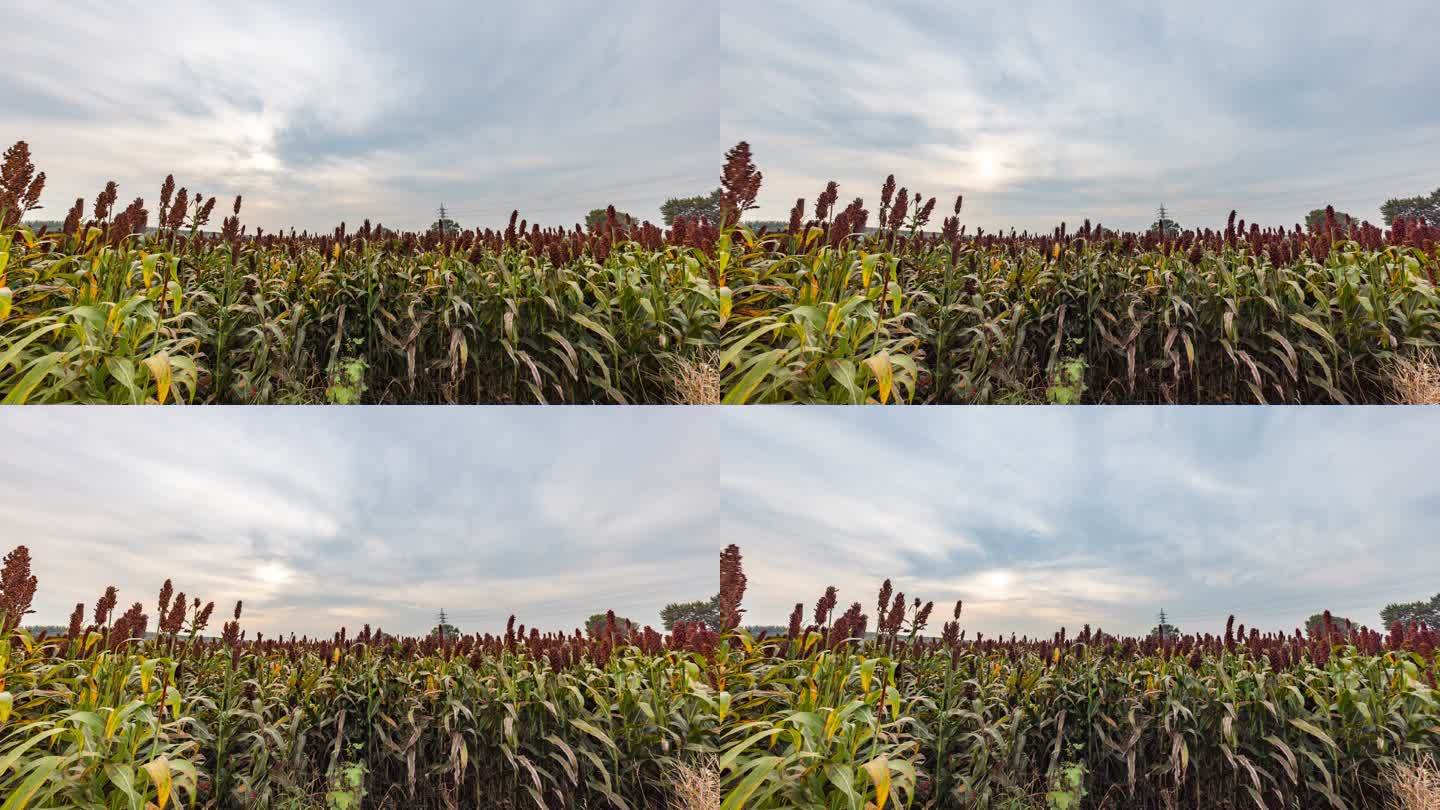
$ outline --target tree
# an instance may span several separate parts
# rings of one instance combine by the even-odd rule
[[[1324,618],[1323,613],[1312,614],[1306,621],[1305,630],[1307,635],[1313,637],[1323,633]],[[1348,635],[1360,626],[1348,618],[1332,615],[1331,620],[1334,629],[1343,635]]]
[[[718,631],[720,627],[719,606],[719,594],[710,599],[680,603],[672,603],[665,606],[660,613],[666,631],[672,631],[676,622],[701,623],[713,630]]]
[[[1169,623],[1168,619],[1164,610],[1162,609],[1157,617],[1158,623],[1150,632],[1150,637],[1156,638],[1163,643],[1174,641],[1180,637],[1180,631],[1176,627]]]
[[[458,234],[461,229],[458,223],[449,217],[445,206],[442,204],[437,212],[438,219],[430,226],[430,230],[439,232],[442,236],[450,234]]]
[[[1150,231],[1160,233],[1167,236],[1177,236],[1181,231],[1181,226],[1170,217],[1165,207],[1162,203],[1157,212],[1157,221],[1150,226]]]
[[[452,640],[458,638],[461,634],[458,628],[449,623],[445,610],[442,608],[439,612],[437,618],[437,625],[430,632],[431,636],[438,636],[443,640]]]
[[[1430,226],[1440,226],[1440,188],[1438,188],[1428,196],[1419,196],[1408,198],[1393,198],[1386,201],[1380,209],[1386,225],[1391,225],[1398,216],[1410,219],[1421,218]]]
[[[590,616],[586,621],[586,632],[592,638],[600,636],[604,633],[607,621],[607,613],[598,613]],[[625,632],[630,632],[638,628],[637,624],[631,620],[617,615],[615,619],[615,624],[618,631]]]
[[[1406,603],[1392,603],[1386,606],[1381,612],[1382,621],[1388,627],[1396,622],[1407,624],[1413,622],[1423,622],[1431,628],[1440,628],[1440,592],[1427,601],[1418,601]]]
[[[604,227],[607,217],[607,208],[597,208],[590,211],[586,216],[585,223],[587,230],[594,231]],[[621,227],[633,227],[639,224],[639,220],[629,214],[616,210],[616,224]]]
[[[1312,210],[1307,216],[1305,222],[1307,230],[1313,234],[1320,234],[1324,232],[1326,227],[1326,212],[1324,208]],[[1346,233],[1355,228],[1361,223],[1353,216],[1336,210],[1335,217],[1337,227],[1342,234]]]
[[[748,228],[753,231],[757,232],[763,228],[770,233],[777,233],[786,231],[788,227],[788,223],[783,221],[773,220],[749,220],[742,222],[743,226]],[[874,228],[867,228],[866,233],[873,232]]]
[[[718,224],[719,218],[721,190],[717,188],[708,195],[680,198],[669,198],[660,208],[665,225],[672,226],[677,216],[693,219],[703,219],[713,224]]]

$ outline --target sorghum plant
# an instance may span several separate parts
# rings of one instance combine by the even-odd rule
[[[328,638],[264,638],[244,631],[239,602],[217,637],[204,634],[214,605],[179,593],[168,579],[160,589],[155,623],[139,602],[113,618],[119,594],[108,588],[87,627],[80,604],[64,638],[11,629],[0,648],[0,794],[14,807],[143,807],[192,806],[240,808],[323,806],[323,794],[341,770],[354,775],[375,807],[664,808],[674,799],[673,772],[713,760],[728,698],[713,685],[709,664],[719,636],[704,624],[677,623],[669,634],[608,621],[599,633],[545,633],[510,622],[504,635],[402,637],[366,626],[355,635],[343,628]],[[35,583],[22,547],[7,557],[4,600],[27,605]]]
[[[1124,233],[1089,222],[1073,230],[1062,224],[1049,233],[970,233],[960,222],[962,197],[937,232],[925,230],[937,202],[898,186],[892,174],[883,184],[875,229],[860,197],[831,219],[840,188],[831,181],[817,197],[814,219],[804,221],[805,199],[797,200],[785,231],[773,232],[728,221],[718,240],[728,307],[720,359],[725,402],[970,403],[1070,401],[1079,395],[1047,396],[1063,368],[1072,377],[1066,387],[1094,403],[1380,403],[1395,399],[1394,369],[1440,346],[1440,229],[1399,218],[1387,230],[1362,222],[1340,228],[1332,213],[1323,229],[1262,228],[1231,216],[1225,231]],[[746,143],[726,154],[735,203],[753,204],[761,178]]]
[[[791,806],[968,808],[1044,806],[1044,795],[1063,781],[1090,798],[1087,806],[1124,808],[1215,807],[1354,808],[1383,806],[1388,792],[1386,773],[1440,749],[1440,712],[1435,685],[1440,672],[1440,632],[1422,625],[1394,626],[1387,633],[1325,621],[1312,634],[1236,629],[1232,616],[1223,635],[1121,637],[1087,626],[1073,636],[1063,628],[1048,638],[966,638],[958,601],[937,637],[924,634],[934,605],[896,593],[887,579],[876,600],[877,633],[867,635],[860,604],[834,619],[839,594],[830,587],[817,603],[812,624],[802,628],[802,605],[797,604],[785,637],[771,637],[737,628],[724,634],[711,665],[728,673],[729,708],[720,729],[723,808]]]

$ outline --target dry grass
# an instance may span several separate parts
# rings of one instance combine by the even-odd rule
[[[713,405],[721,403],[720,375],[717,356],[713,353],[705,353],[695,358],[680,358],[673,362],[671,372],[671,381],[673,389],[672,400],[673,404],[700,405]]]
[[[692,764],[680,764],[675,767],[673,795],[671,803],[672,810],[717,810],[720,806],[720,783],[717,763],[713,759]]]
[[[1387,774],[1386,780],[1393,793],[1390,807],[1394,810],[1435,810],[1440,807],[1440,769],[1431,757],[1427,756],[1411,763],[1394,765]]]
[[[1418,405],[1440,405],[1440,359],[1432,352],[1424,352],[1413,360],[1397,358],[1392,367],[1391,378],[1395,391],[1396,403]]]

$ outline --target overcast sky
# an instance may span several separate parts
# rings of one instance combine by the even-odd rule
[[[7,409],[0,474],[0,545],[28,544],[39,580],[34,622],[63,624],[76,601],[92,605],[107,584],[119,587],[122,608],[140,600],[153,619],[159,585],[170,576],[178,590],[218,602],[227,611],[237,597],[245,599],[245,627],[266,632],[328,633],[368,622],[396,632],[423,632],[441,607],[463,631],[500,632],[512,611],[528,626],[569,630],[606,608],[660,628],[659,610],[668,602],[708,598],[716,592],[721,538],[714,514],[718,456],[716,421],[700,411],[536,408]]]
[[[932,0],[894,2],[753,0],[724,5],[722,52],[724,141],[749,140],[765,179],[758,216],[783,220],[797,196],[812,201],[828,179],[840,182],[842,204],[861,194],[876,212],[880,185],[891,171],[901,185],[940,197],[946,211],[957,193],[966,193],[966,224],[1046,229],[1087,217],[1125,228],[1147,227],[1162,202],[1183,226],[1221,226],[1231,207],[1252,222],[1292,224],[1326,203],[1375,222],[1385,198],[1428,193],[1440,185],[1440,107],[1433,103],[1440,66],[1440,5],[1426,0],[1161,3],[1132,0],[960,3]]]
[[[1375,626],[1384,603],[1427,598],[1439,589],[1440,545],[1433,542],[1440,506],[1432,462],[1440,453],[1432,410],[1359,408],[1103,408],[751,409],[491,409],[18,409],[5,412],[0,508],[5,545],[28,544],[40,579],[35,622],[62,623],[77,600],[90,605],[108,583],[151,611],[161,581],[224,605],[243,597],[251,629],[327,634],[343,624],[419,633],[442,606],[463,630],[496,631],[512,612],[533,627],[572,628],[606,607],[657,627],[662,605],[713,595],[720,548],[739,542],[751,583],[745,601],[750,622],[783,624],[796,600],[811,606],[829,584],[870,613],[881,581],[944,606],[964,598],[966,628],[987,632],[1045,633],[1087,622],[1118,632],[1144,632],[1162,607],[1182,630],[1218,631],[1231,611],[1249,625],[1291,629],[1324,608]]]
[[[538,3],[337,2],[287,3],[71,2],[40,6],[0,0],[0,6],[37,23],[6,42],[6,67],[0,74],[6,144],[23,137],[49,180],[40,215],[60,219],[78,195],[90,202],[108,179],[119,181],[122,205],[138,194],[153,203],[165,174],[174,172],[179,184],[224,198],[244,193],[246,224],[322,229],[368,217],[396,227],[426,227],[443,201],[463,226],[502,226],[514,207],[533,222],[571,226],[608,202],[658,223],[658,206],[668,197],[704,193],[716,186],[722,151],[718,129],[718,17],[705,4],[633,0],[607,4],[554,0]]]
[[[723,150],[741,138],[750,141],[766,179],[756,217],[784,219],[796,196],[812,201],[827,180],[840,181],[843,202],[863,194],[873,210],[884,175],[946,202],[965,192],[969,226],[1044,228],[1089,217],[1117,227],[1145,227],[1163,202],[1182,225],[1219,226],[1232,206],[1250,221],[1291,225],[1325,203],[1374,221],[1385,198],[1426,193],[1440,185],[1440,108],[1431,102],[1440,65],[1440,6],[1425,0],[1167,3],[1126,0],[991,3],[752,0],[718,5],[637,0],[606,4],[561,0],[526,4],[364,3],[64,3],[45,8],[44,23],[10,39],[1,83],[7,138],[26,138],[49,181],[41,215],[59,219],[77,195],[90,201],[109,178],[120,182],[122,203],[138,194],[154,202],[163,176],[221,198],[244,193],[247,224],[323,229],[369,217],[397,227],[424,227],[443,201],[462,225],[500,226],[516,206],[532,221],[569,225],[608,202],[654,221],[666,197],[704,193],[715,186]]]
[[[1146,633],[1162,607],[1181,631],[1219,632],[1232,611],[1246,625],[1291,630],[1325,608],[1374,627],[1386,603],[1427,598],[1440,589],[1440,545],[1434,541],[1440,506],[1433,461],[1440,452],[1434,410],[1359,408],[1096,408],[838,409],[731,409],[718,416],[726,438],[721,468],[724,536],[739,538],[749,581],[747,622],[783,624],[796,601],[805,603],[807,617],[827,585],[838,587],[842,608],[857,600],[873,620],[877,590],[887,576],[903,593],[937,601],[937,617],[964,599],[964,627],[985,632],[1044,633],[1089,622],[1113,632]]]

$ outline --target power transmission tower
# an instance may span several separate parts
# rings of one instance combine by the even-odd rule
[[[438,627],[439,639],[443,645],[445,639],[445,634],[448,624],[448,620],[444,609],[443,608],[439,610],[438,619]],[[442,215],[443,213],[443,205],[442,207]]]
[[[1167,209],[1162,203],[1159,208],[1157,214],[1157,227],[1161,235],[1166,235],[1178,230],[1178,226],[1169,217]]]
[[[1167,617],[1163,607],[1158,614],[1158,626],[1159,640],[1163,646],[1168,626]]]
[[[442,203],[438,210],[438,227],[442,238],[446,235],[449,221],[445,205]]]

